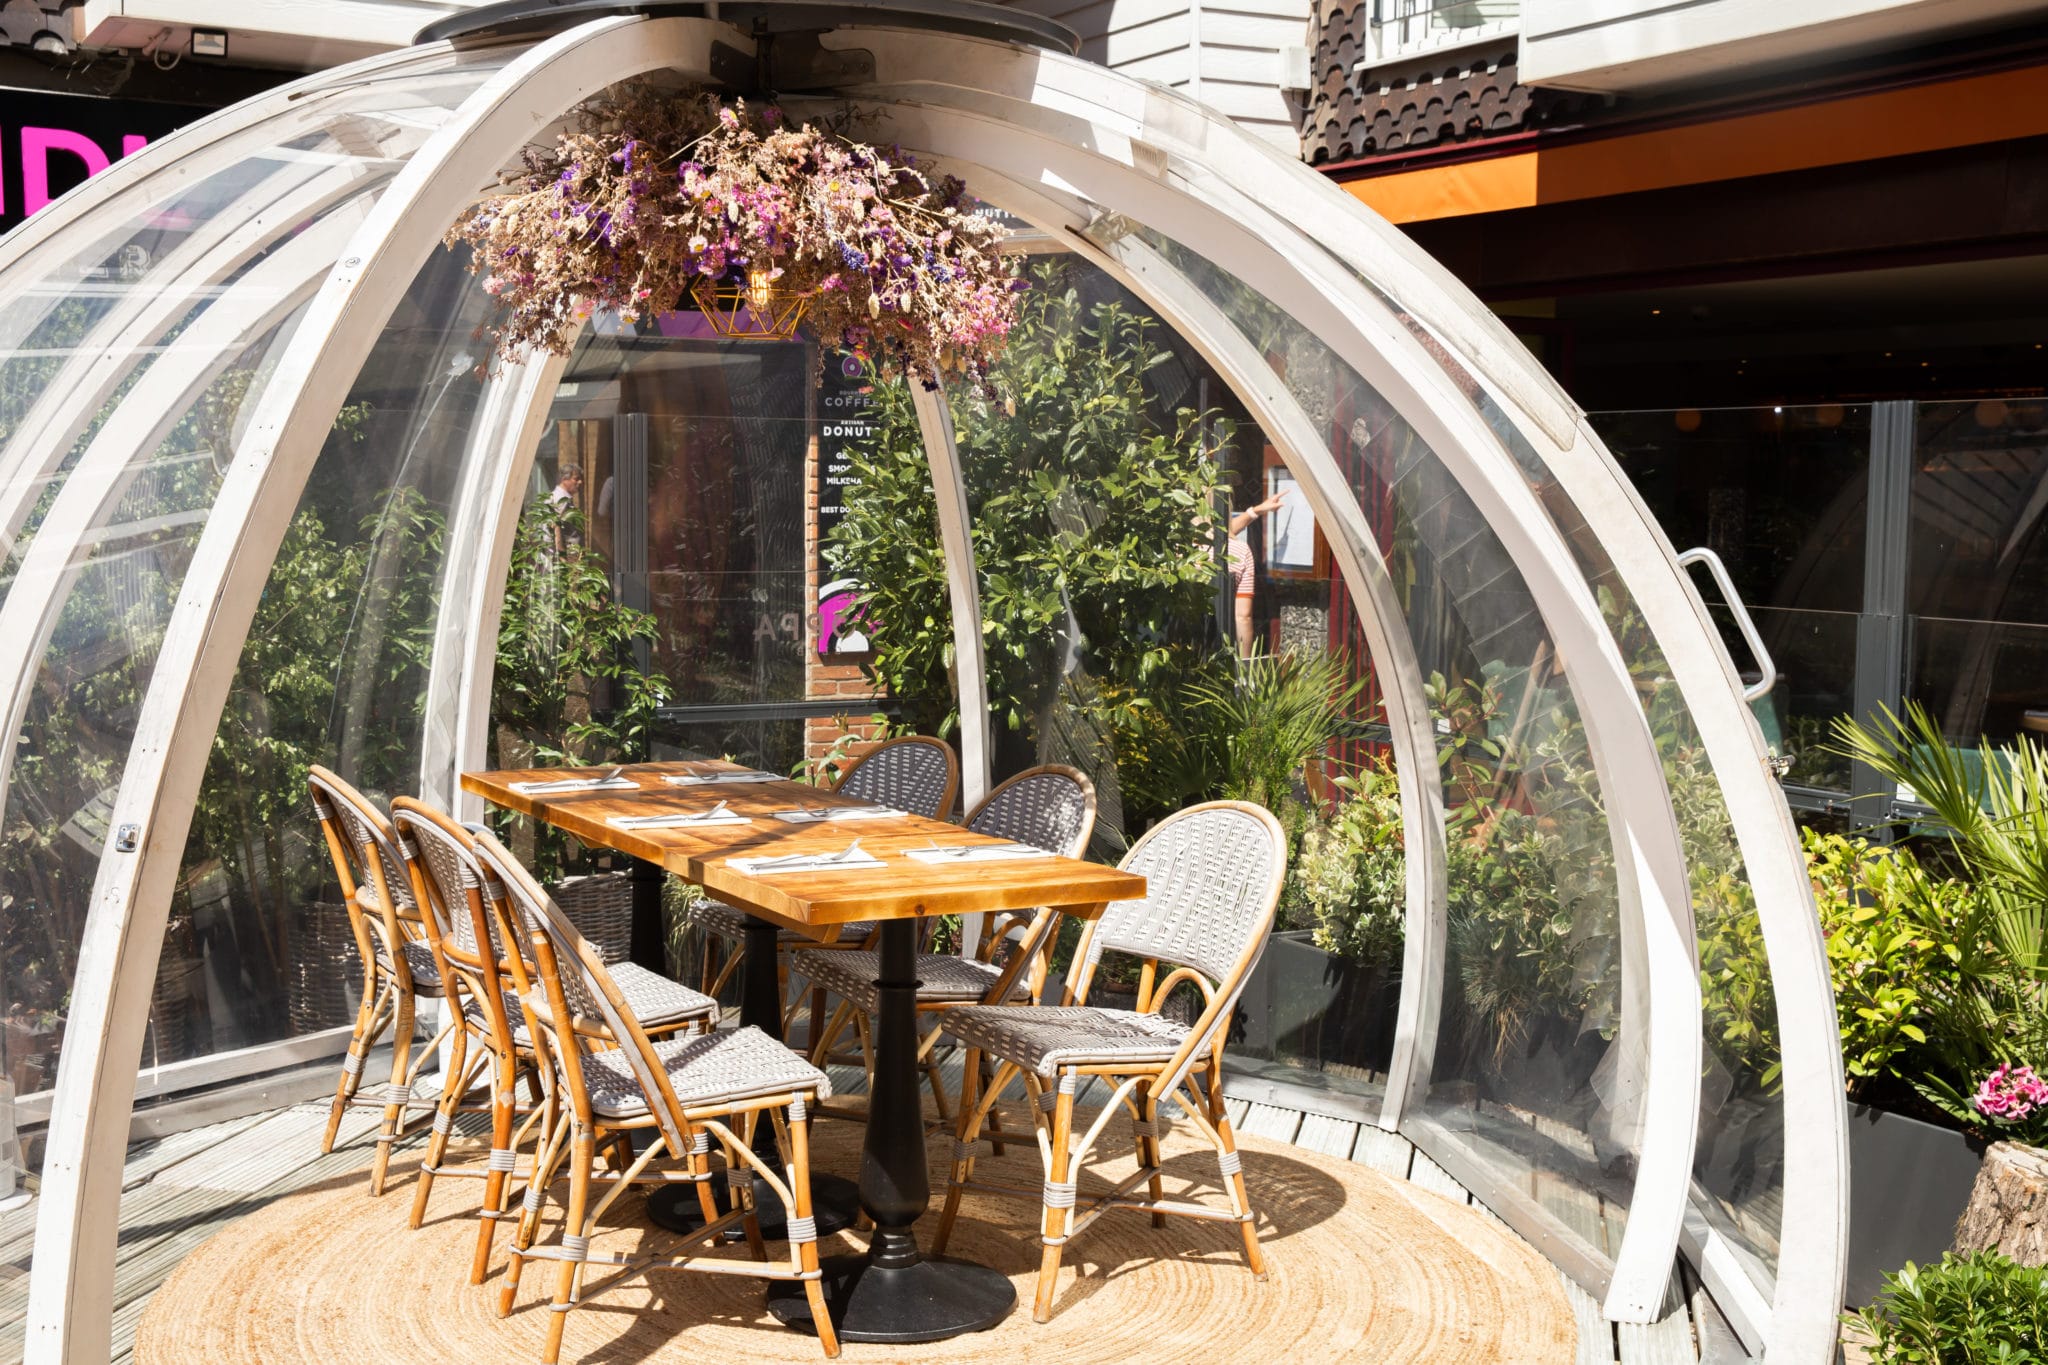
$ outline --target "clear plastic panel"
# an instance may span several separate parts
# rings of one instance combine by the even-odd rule
[[[241,430],[295,331],[304,304],[389,178],[503,58],[465,71],[311,97],[276,121],[218,142],[192,174],[156,176],[122,193],[17,265],[0,368],[0,488],[15,535],[0,566],[0,609],[10,612],[8,657],[19,667],[0,686],[19,713],[4,735],[8,765],[0,842],[0,1185],[38,1166],[79,945],[107,829],[104,816],[121,777],[171,608]],[[269,741],[239,742],[231,718],[202,802],[153,1001],[138,1090],[144,1105],[178,1085],[176,1063],[293,1031],[281,1002],[296,950],[276,903],[311,849],[299,815],[304,791],[253,789],[243,765]],[[341,636],[243,686],[231,713],[288,712],[334,663]],[[255,651],[267,647],[260,612]]]
[[[1641,1117],[1624,1098],[1640,1091],[1648,1019],[1638,1014],[1644,988],[1625,939],[1612,839],[1575,698],[1532,594],[1502,543],[1438,457],[1358,374],[1284,311],[1224,269],[1149,228],[1138,234],[1230,318],[1323,431],[1386,560],[1427,687],[1435,722],[1449,833],[1449,948],[1440,1036],[1424,1111],[1438,1135],[1487,1173],[1495,1200],[1537,1203],[1601,1258],[1614,1254],[1625,1226]]]
[[[290,522],[256,614],[198,799],[177,900],[166,932],[152,1025],[164,1061],[232,1049],[350,1025],[360,984],[347,912],[338,902],[328,852],[307,812],[306,771],[315,762],[330,767],[381,805],[418,784],[426,684],[438,610],[446,527],[482,388],[474,372],[482,354],[474,332],[489,314],[489,301],[456,253],[438,252],[415,281],[351,388]]]

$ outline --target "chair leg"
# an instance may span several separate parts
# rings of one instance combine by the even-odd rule
[[[595,1157],[593,1132],[579,1126],[571,1140],[570,1195],[561,1240],[566,1251],[587,1246],[588,1230],[585,1225],[592,1168]],[[566,1259],[560,1262],[554,1298],[543,1351],[543,1365],[558,1365],[567,1313],[574,1304],[582,1267],[581,1259]]]
[[[382,1196],[391,1149],[401,1128],[409,1094],[410,1058],[414,1025],[414,999],[410,990],[400,986],[393,1028],[393,1058],[391,1085],[396,1101],[386,1103],[371,1174],[370,1193],[374,1196]]]
[[[1152,1169],[1148,1184],[1150,1198],[1156,1205],[1163,1197],[1163,1184],[1160,1172],[1162,1152],[1158,1134],[1158,1102],[1149,1082],[1139,1085],[1136,1096],[1142,1116],[1143,1127],[1137,1139],[1137,1153],[1140,1166]],[[1153,1228],[1163,1228],[1166,1223],[1166,1214],[1155,1212],[1150,1216]]]
[[[1053,1117],[1050,1153],[1046,1178],[1047,1197],[1043,1210],[1043,1251],[1033,1314],[1034,1322],[1045,1323],[1051,1319],[1054,1295],[1073,1205],[1075,1182],[1060,1179],[1068,1174],[1068,1150],[1070,1142],[1076,1086],[1072,1077],[1061,1076]],[[1052,1201],[1055,1189],[1064,1191],[1065,1205],[1057,1205]]]
[[[806,1037],[810,1050],[815,1054],[820,1038],[820,1025],[825,1013],[827,993],[823,987],[814,984],[810,997],[809,1028]]]
[[[358,1091],[366,1057],[382,1027],[381,1019],[385,1003],[373,970],[367,974],[349,1047],[345,1055],[321,1148],[322,1154],[331,1153],[344,1112]]]
[[[468,1085],[467,1066],[468,1030],[459,1026],[453,1035],[448,1067],[444,1074],[444,1091],[436,1106],[430,1139],[423,1155],[408,1226],[416,1230],[423,1222],[435,1176],[435,1171],[444,1159],[455,1112]]]
[[[1265,1279],[1266,1271],[1256,1235],[1256,1224],[1252,1213],[1222,1089],[1220,1066],[1212,1060],[1210,1075],[1210,1115],[1218,1140],[1218,1160],[1234,1214],[1238,1219],[1248,1266],[1256,1278]]]
[[[497,1223],[505,1211],[512,1177],[512,1161],[495,1158],[498,1152],[516,1152],[514,1129],[516,1114],[512,1099],[516,1082],[517,1060],[495,1053],[492,1059],[492,1133],[491,1148],[494,1158],[486,1175],[484,1197],[470,1279],[471,1284],[482,1284],[487,1274]],[[543,1144],[536,1140],[534,1158],[537,1170]]]
[[[854,1011],[852,1006],[842,1001],[833,1010],[823,1027],[822,1036],[814,1028],[812,1035],[814,1039],[809,1056],[811,1064],[822,1069],[827,1064],[831,1047],[854,1020]]]
[[[817,1244],[815,1235],[804,1239],[790,1238],[792,1267],[796,1272],[814,1277],[804,1281],[808,1305],[825,1357],[834,1358],[840,1354],[840,1346],[829,1313],[821,1281],[815,1277],[819,1267]],[[810,1219],[813,1210],[810,1183],[810,1161],[808,1139],[808,1120],[803,1102],[790,1106],[786,1131],[788,1143],[790,1185],[793,1203],[790,1213],[794,1219]]]
[[[532,1175],[523,1199],[521,1215],[516,1227],[505,1282],[500,1291],[498,1314],[501,1318],[511,1312],[521,1277],[526,1252],[537,1238],[545,1193],[566,1150],[565,1144],[571,1119],[565,1114],[556,1124],[537,1152]]]
[[[971,1048],[966,1055],[960,1109],[961,1119],[955,1134],[959,1143],[949,1179],[945,1201],[933,1236],[931,1255],[942,1255],[956,1220],[966,1180],[971,1179],[975,1157],[960,1153],[970,1149],[997,1096],[1017,1069],[1007,1062],[996,1071],[998,1083],[985,1089],[981,1088],[980,1064],[982,1053]]]
[[[726,985],[740,965],[744,955],[744,946],[740,944],[732,944],[727,946],[724,958],[717,974],[702,993],[716,998]]]
[[[1000,1156],[1005,1155],[1006,1149],[999,1107],[992,1106],[989,1110],[986,1126],[993,1155]],[[984,1087],[989,1085],[991,1074],[986,1057],[980,1057],[976,1083]],[[961,1108],[964,1113],[969,1103],[963,1094]],[[966,1083],[966,1074],[963,1069],[963,1088]]]

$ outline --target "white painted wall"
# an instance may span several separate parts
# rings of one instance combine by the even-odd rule
[[[1839,59],[1997,26],[2048,12],[2042,0],[1523,0],[1519,76],[1524,83],[1605,92],[1652,90],[1743,72]]]

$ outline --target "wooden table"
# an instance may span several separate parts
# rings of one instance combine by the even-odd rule
[[[512,784],[603,774],[601,768],[464,773],[462,788],[491,802],[664,869],[749,912],[741,1022],[781,1039],[781,1003],[775,951],[780,928],[831,942],[845,923],[880,921],[873,1078],[858,1190],[860,1205],[876,1226],[867,1254],[826,1258],[824,1287],[842,1339],[870,1342],[927,1342],[993,1326],[1015,1305],[1007,1277],[972,1262],[922,1257],[913,1230],[930,1201],[917,1051],[914,920],[929,916],[1052,907],[1066,914],[1094,919],[1108,902],[1143,896],[1144,878],[1115,869],[1061,857],[951,865],[925,863],[902,856],[908,849],[1006,842],[916,815],[792,825],[772,817],[795,806],[856,807],[871,804],[793,782],[672,786],[664,776],[742,771],[733,765],[707,762],[633,765],[622,770],[639,788],[521,796]],[[856,838],[886,866],[840,871],[744,873],[731,859],[841,850]],[[709,809],[721,801],[752,824],[622,830],[606,822],[615,816]],[[811,1316],[800,1286],[770,1289],[769,1308],[785,1323],[803,1326]],[[1014,952],[994,998],[1002,998],[1031,953]]]

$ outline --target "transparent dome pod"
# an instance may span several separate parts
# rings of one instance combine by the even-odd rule
[[[493,654],[515,528],[565,375],[613,364],[595,342],[472,378],[488,301],[441,237],[523,148],[603,87],[652,72],[683,82],[751,84],[764,62],[797,112],[856,100],[883,139],[949,167],[1167,334],[1190,382],[1274,447],[1330,546],[1336,623],[1368,656],[1399,774],[1408,916],[1393,1057],[1371,1098],[1376,1123],[1410,1137],[1625,1322],[1654,1320],[1683,1253],[1750,1349],[1797,1361],[1831,1352],[1842,1276],[1846,1166],[1841,1070],[1822,946],[1797,841],[1731,660],[1671,548],[1574,406],[1463,287],[1343,192],[1185,97],[1078,60],[1028,15],[936,2],[898,6],[662,5],[657,15],[517,4],[450,21],[442,38],[251,100],[146,149],[58,202],[0,245],[0,591],[0,682],[12,743],[0,747],[0,800],[45,933],[33,973],[6,941],[10,1017],[48,1024],[26,1060],[47,1132],[26,1331],[30,1359],[97,1359],[108,1352],[125,1144],[138,1088],[243,1076],[307,1043],[289,986],[219,1013],[182,1059],[143,1057],[181,1036],[162,1004],[196,988],[222,875],[294,885],[315,865],[302,845],[257,846],[298,794],[263,789],[259,754],[276,735],[310,736],[372,789],[457,803],[456,775],[488,758]],[[1479,696],[1531,762],[1517,810],[1544,814],[1546,898],[1568,908],[1553,957],[1532,963],[1572,1003],[1557,1037],[1467,989],[1471,907],[1486,896],[1472,855],[1517,820],[1474,827],[1464,789],[1484,777],[1461,718]],[[968,801],[1025,755],[992,724],[982,601],[1006,566],[974,561],[998,417],[968,395],[907,385],[908,417],[930,463]],[[324,679],[265,678],[266,644],[314,561],[345,587],[347,609],[316,605],[335,665]],[[1068,679],[1073,630],[1055,619],[1017,648],[1043,676]],[[1728,1049],[1726,973],[1755,982],[1756,1047]],[[1053,707],[1030,757],[1083,757],[1085,734]],[[198,830],[248,843],[239,874],[192,856]],[[294,922],[244,886],[235,910],[282,939]],[[238,790],[272,804],[234,811]],[[63,743],[90,761],[51,763]]]

